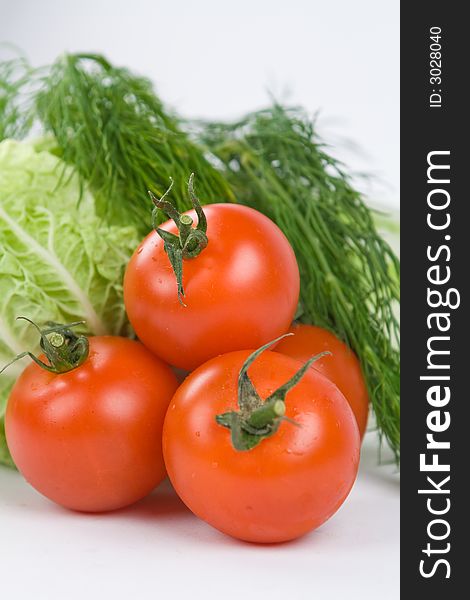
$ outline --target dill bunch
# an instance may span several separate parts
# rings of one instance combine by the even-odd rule
[[[392,250],[377,232],[372,213],[353,186],[339,163],[329,155],[315,133],[314,123],[299,109],[289,109],[276,105],[269,109],[255,112],[234,123],[200,123],[200,139],[223,164],[225,176],[234,190],[238,200],[259,210],[274,220],[287,236],[295,251],[301,275],[301,303],[299,320],[327,328],[349,344],[360,359],[381,436],[385,437],[399,462],[400,434],[399,370],[399,324],[395,313],[399,296],[399,262]]]
[[[154,92],[152,84],[148,79],[134,75],[126,69],[113,66],[103,56],[92,54],[68,54],[58,59],[42,78],[42,87],[36,98],[37,114],[46,132],[53,133],[62,160],[74,166],[91,187],[104,218],[109,222],[123,223],[123,218],[138,226],[143,235],[151,229],[151,210],[147,190],[161,197],[167,188],[170,177],[174,180],[172,199],[180,211],[188,207],[187,183],[190,172],[196,172],[198,192],[206,203],[234,201],[233,193],[222,175],[208,162],[203,153],[179,127],[177,119],[168,112]]]

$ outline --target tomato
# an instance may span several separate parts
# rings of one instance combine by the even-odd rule
[[[214,356],[234,350],[257,347],[287,331],[297,308],[299,289],[299,273],[294,253],[285,236],[275,224],[260,212],[245,206],[228,204],[212,204],[204,207],[207,224],[208,244],[197,257],[183,260],[184,305],[179,299],[176,279],[160,235],[155,231],[151,232],[135,252],[127,268],[124,281],[124,299],[130,321],[141,341],[153,352],[171,365],[190,371]],[[161,226],[161,230],[177,233],[175,222],[169,221]],[[196,219],[196,211],[189,211],[183,214]]]
[[[59,374],[49,372],[34,363],[26,367],[14,386],[8,402],[5,419],[7,442],[16,465],[25,478],[36,490],[62,506],[81,511],[106,511],[126,506],[147,495],[165,476],[161,444],[162,429],[165,412],[178,383],[170,368],[147,350],[141,343],[124,338],[104,336],[89,338],[89,356],[78,368]]]
[[[358,468],[360,441],[357,425],[350,407],[337,387],[317,371],[308,368],[299,383],[288,392],[285,401],[285,419],[279,417],[278,428],[250,449],[239,450],[234,447],[232,433],[217,421],[232,416],[240,405],[237,394],[239,373],[250,352],[237,351],[214,358],[198,368],[180,386],[170,404],[165,421],[163,435],[163,451],[168,474],[177,493],[194,514],[222,532],[245,541],[271,543],[294,539],[317,527],[334,514],[346,498],[354,482]],[[296,373],[301,365],[299,361],[275,352],[266,351],[249,367],[249,376],[261,398],[265,399]]]
[[[312,368],[318,370],[335,384],[343,394],[349,403],[355,415],[362,439],[366,429],[369,409],[369,400],[367,388],[359,361],[354,353],[348,346],[327,330],[314,326],[302,324],[296,324],[291,327],[289,331],[295,334],[284,338],[276,347],[276,351],[302,361],[308,360],[311,356],[324,351],[330,351],[332,355],[324,357],[313,363]]]

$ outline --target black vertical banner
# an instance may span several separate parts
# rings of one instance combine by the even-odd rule
[[[470,517],[463,512],[470,504],[470,321],[468,311],[470,268],[470,192],[465,188],[470,175],[470,129],[467,116],[469,102],[467,98],[470,46],[467,20],[464,16],[465,3],[428,1],[424,3],[401,2],[401,212],[402,306],[401,316],[402,410],[401,582],[403,598],[449,599],[470,597],[467,581],[470,577],[470,563],[467,537]]]

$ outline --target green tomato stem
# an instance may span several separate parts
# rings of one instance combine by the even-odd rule
[[[248,425],[257,429],[262,429],[271,424],[280,417],[284,416],[286,408],[285,403],[281,400],[277,400],[273,403],[265,403],[259,408],[253,412],[251,414],[247,420]]]
[[[314,362],[331,353],[326,351],[316,355],[307,361],[290,379],[277,389],[264,402],[260,397],[249,376],[248,369],[261,353],[282,339],[293,334],[288,333],[266,344],[251,354],[244,363],[240,371],[238,381],[238,399],[239,411],[231,411],[216,416],[216,423],[231,430],[231,438],[233,447],[239,451],[246,451],[255,447],[263,440],[275,434],[284,419],[292,424],[297,425],[297,423],[285,417],[287,393],[297,385],[306,372]]]
[[[194,179],[194,173],[189,177],[188,190],[191,201],[198,218],[197,226],[193,229],[193,220],[189,215],[181,214],[170,202],[165,199],[174,184],[172,179],[169,187],[163,196],[159,199],[150,191],[148,192],[155,206],[152,216],[152,221],[156,231],[163,240],[165,249],[176,277],[178,297],[180,303],[184,306],[183,298],[185,294],[183,284],[183,260],[196,258],[208,244],[207,232],[207,221],[203,210],[199,201],[195,195],[193,183]],[[178,229],[178,236],[166,231],[156,225],[157,219],[157,210],[163,211],[166,216],[174,221]]]
[[[16,319],[22,319],[33,325],[37,330],[40,336],[40,345],[47,359],[49,364],[46,363],[27,350],[19,354],[9,363],[0,370],[1,373],[12,364],[23,357],[28,356],[40,367],[52,373],[59,374],[70,371],[80,366],[87,358],[89,354],[89,342],[85,335],[77,334],[72,331],[72,328],[85,323],[82,321],[64,325],[51,322],[46,324],[49,326],[41,330],[38,325],[26,317],[20,317]]]

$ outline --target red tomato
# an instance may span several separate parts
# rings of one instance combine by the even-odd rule
[[[216,422],[215,416],[238,408],[237,388],[239,372],[250,351],[238,351],[214,358],[189,375],[175,394],[166,416],[163,435],[163,451],[168,474],[179,496],[196,515],[224,533],[246,541],[271,543],[294,539],[319,526],[336,512],[347,496],[354,482],[358,468],[360,440],[354,416],[348,404],[335,385],[315,370],[309,368],[297,385],[286,395],[286,416],[296,422],[281,421],[277,431],[250,450],[238,451],[232,444],[230,431]],[[249,377],[263,400],[297,372],[302,363],[278,353],[266,351],[249,367]]]
[[[312,367],[323,374],[335,384],[343,394],[349,403],[355,415],[361,437],[364,435],[367,425],[369,406],[368,392],[359,361],[356,356],[348,346],[327,330],[315,326],[300,324],[291,326],[289,331],[295,334],[285,338],[275,347],[276,351],[304,362],[314,355],[324,351],[330,351],[332,355],[323,357],[314,363]]]
[[[299,291],[299,273],[294,253],[285,236],[277,226],[265,216],[257,211],[241,205],[213,204],[204,207],[207,223],[208,245],[197,257],[183,261],[184,306],[178,300],[176,279],[165,251],[163,241],[155,231],[151,232],[135,252],[128,266],[124,281],[124,297],[128,316],[139,338],[152,351],[170,364],[186,370],[191,370],[214,356],[230,351],[259,346],[283,333],[288,329],[297,307]],[[161,227],[176,234],[178,229],[171,220]],[[185,213],[196,219],[195,210]]]
[[[84,363],[71,371],[59,374],[51,373],[32,363],[24,371],[15,384],[8,402],[5,420],[7,442],[16,465],[27,481],[40,492],[58,504],[80,511],[108,511],[128,505],[147,495],[165,476],[161,444],[162,427],[166,410],[178,383],[172,371],[140,343],[124,338],[105,336],[90,338],[90,353]]]

